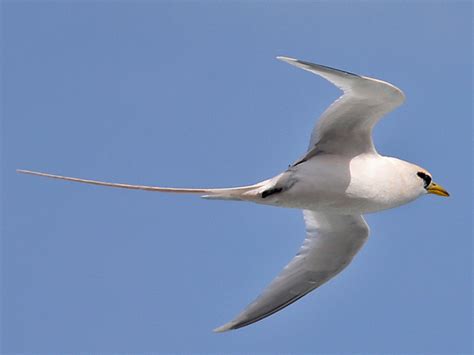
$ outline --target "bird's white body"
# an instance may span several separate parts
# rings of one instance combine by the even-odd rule
[[[425,189],[421,186],[416,175],[416,171],[423,170],[415,165],[396,158],[386,157],[372,153],[367,153],[352,157],[347,157],[324,154],[316,156],[302,164],[291,167],[284,173],[268,181],[259,189],[247,192],[240,198],[263,204],[340,214],[364,214],[392,208],[408,203],[426,193]],[[259,193],[273,185],[282,186],[284,191],[264,199],[259,198]]]
[[[97,185],[162,192],[202,194],[205,198],[249,201],[261,204],[302,209],[306,227],[307,236],[299,252],[253,303],[246,308],[232,321],[214,330],[220,332],[243,327],[258,321],[282,309],[318,287],[344,269],[367,240],[369,229],[362,215],[403,205],[427,193],[432,193],[444,196],[449,195],[443,188],[433,182],[427,171],[415,165],[399,159],[379,155],[375,149],[371,135],[373,127],[380,118],[403,103],[405,96],[401,90],[389,83],[320,65],[285,57],[278,57],[283,61],[325,78],[343,91],[343,95],[324,112],[312,133],[307,153],[284,172],[275,177],[253,185],[234,188],[214,189],[173,188],[110,183],[22,170],[19,172]]]

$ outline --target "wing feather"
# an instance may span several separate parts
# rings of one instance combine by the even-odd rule
[[[390,83],[340,70],[287,57],[276,57],[279,59],[302,69],[309,71],[326,79],[343,91],[343,95],[332,104],[322,115],[312,132],[307,155],[301,160],[305,160],[319,152],[354,156],[363,153],[369,152],[376,153],[372,140],[372,128],[380,118],[403,103],[405,96],[401,90]]]
[[[318,287],[333,277],[345,268],[365,242],[368,236],[369,229],[362,216],[358,215],[331,215],[308,210],[304,210],[304,214],[307,236],[299,252],[293,259],[253,303],[252,303],[232,321],[214,330],[220,332],[243,327],[258,321],[284,308]]]

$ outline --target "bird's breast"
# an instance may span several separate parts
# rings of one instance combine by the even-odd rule
[[[403,180],[393,163],[385,158],[374,154],[369,155],[363,155],[353,158],[348,158],[332,155],[322,155],[297,166],[291,170],[293,185],[278,197],[278,205],[288,207],[317,210],[342,214],[367,213],[392,208],[408,202],[416,198],[403,190]]]

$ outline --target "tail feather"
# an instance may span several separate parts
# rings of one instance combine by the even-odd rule
[[[140,185],[135,185],[119,183],[106,182],[58,175],[40,172],[18,169],[17,172],[19,173],[45,177],[75,182],[119,188],[169,193],[196,194],[204,195],[203,198],[214,199],[230,199],[241,200],[240,196],[244,193],[254,189],[260,187],[261,183],[254,185],[230,188],[180,188],[164,187]]]

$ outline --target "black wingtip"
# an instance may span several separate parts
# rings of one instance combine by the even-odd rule
[[[289,57],[281,56],[277,56],[277,59],[281,60],[290,64],[297,66],[302,65],[300,66],[305,66],[310,68],[312,67],[316,69],[325,69],[327,70],[339,72],[344,74],[353,76],[361,78],[361,76],[357,74],[347,71],[327,66],[320,64],[313,63],[293,58]]]

